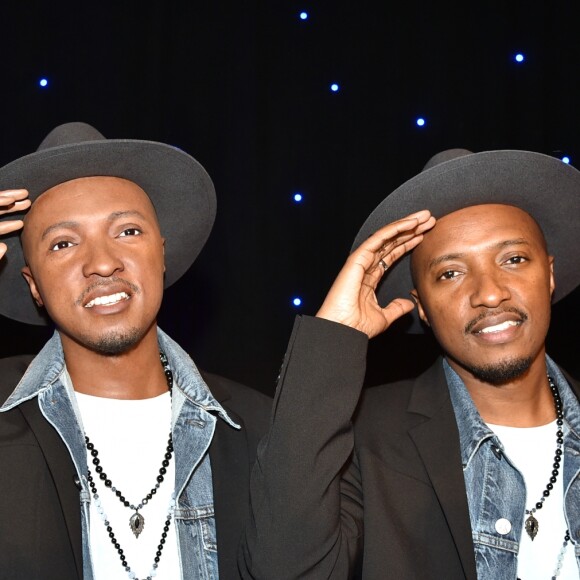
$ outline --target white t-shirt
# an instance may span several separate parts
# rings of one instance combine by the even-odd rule
[[[77,401],[86,435],[95,446],[104,472],[130,503],[137,506],[155,485],[166,450],[171,426],[171,398],[168,392],[157,397],[140,400],[122,400],[105,398],[76,393]],[[92,461],[92,456],[88,455],[88,464],[94,479],[102,506],[116,538],[124,552],[127,563],[139,579],[149,576],[167,517],[175,482],[175,457],[172,456],[163,481],[152,499],[139,512],[145,519],[142,533],[136,538],[130,528],[129,521],[134,511],[123,505],[117,497],[99,478]],[[90,545],[95,576],[95,580],[127,580],[128,576],[93,500],[90,509]],[[175,523],[172,517],[157,571],[156,580],[175,580],[181,578]]]
[[[524,428],[488,425],[497,435],[501,441],[508,457],[524,477],[526,488],[526,509],[531,510],[542,496],[552,472],[556,448],[556,420],[551,423],[538,427]],[[563,488],[563,455],[558,477],[553,489],[545,500],[543,507],[533,514],[539,524],[538,532],[533,541],[523,528],[518,555],[518,577],[522,580],[549,580],[554,574],[567,527],[564,515]],[[569,540],[564,556],[562,568],[558,580],[579,580],[579,571],[574,555],[574,548]],[[525,514],[524,521],[529,516]]]

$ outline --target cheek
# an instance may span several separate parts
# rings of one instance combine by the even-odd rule
[[[70,301],[71,297],[74,298],[74,291],[76,287],[73,278],[75,277],[74,270],[66,265],[53,262],[47,258],[39,268],[35,268],[34,273],[35,284],[38,292],[48,310],[51,304],[55,304]]]
[[[459,316],[459,304],[458,300],[447,293],[430,291],[425,294],[429,297],[422,300],[423,311],[430,325],[439,328],[452,322],[455,318]]]
[[[453,299],[448,296],[439,296],[435,299],[432,295],[430,300],[422,303],[427,322],[431,329],[438,343],[443,347],[459,342],[463,339],[463,332],[466,325],[469,320],[469,313],[462,308],[460,303],[457,299]]]
[[[546,328],[546,333],[551,319],[552,304],[551,303],[551,293],[549,287],[546,292],[536,298],[535,303],[530,303],[530,305],[528,313],[543,323]]]
[[[165,270],[165,258],[162,249],[156,249],[155,251],[150,253],[148,257],[143,261],[141,267],[145,269],[145,273],[151,276],[157,277],[161,275],[162,277]]]
[[[162,248],[157,249],[141,256],[139,260],[133,261],[131,265],[126,262],[127,267],[125,273],[119,273],[120,277],[124,277],[129,276],[128,272],[131,271],[135,273],[135,282],[142,286],[142,290],[149,290],[150,292],[163,293],[164,285],[164,275],[165,269],[164,256]]]
[[[465,319],[457,317],[456,312],[450,312],[450,309],[443,309],[434,313],[431,319],[431,328],[438,342],[442,344],[455,342],[459,336],[463,336],[463,330],[465,326]]]

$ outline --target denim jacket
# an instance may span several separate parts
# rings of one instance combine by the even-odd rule
[[[517,556],[525,515],[526,490],[522,475],[504,456],[501,441],[482,420],[468,392],[460,378],[445,361],[444,367],[459,431],[461,452],[470,515],[477,570],[478,580],[515,580],[517,576]],[[580,408],[578,400],[556,365],[550,358],[546,357],[549,372],[558,386],[565,411],[563,471],[565,515],[577,562],[580,568]],[[494,525],[501,517],[511,521],[511,531],[502,535],[497,532]],[[502,489],[500,494],[494,493],[493,489]]]
[[[218,418],[239,429],[211,394],[190,357],[162,331],[158,329],[159,346],[166,354],[174,376],[174,385],[172,399],[172,432],[175,462],[175,485],[176,505],[174,515],[183,580],[206,580],[218,578],[218,565],[211,467],[208,451]],[[84,436],[78,418],[76,400],[63,381],[65,366],[63,351],[59,335],[55,333],[31,364],[14,391],[0,409],[5,411],[37,396],[41,411],[48,422],[56,429],[69,451],[80,480],[80,502],[83,552],[84,580],[94,579],[89,542],[89,507],[92,500],[87,480],[87,458]]]

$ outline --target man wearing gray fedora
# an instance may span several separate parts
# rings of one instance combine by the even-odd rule
[[[238,579],[237,550],[248,508],[249,474],[258,441],[267,426],[271,400],[257,391],[212,374],[200,372],[189,356],[156,325],[164,289],[183,276],[203,247],[213,225],[216,203],[213,183],[203,167],[186,152],[163,143],[106,138],[90,125],[75,122],[57,126],[43,141],[37,151],[0,168],[0,314],[28,324],[52,323],[56,332],[36,357],[17,356],[0,360],[0,578],[4,580],[57,580],[147,578],[197,580],[215,578]]]
[[[272,424],[258,454],[251,481],[252,509],[241,559],[250,577],[266,580],[363,578],[367,580],[508,580],[579,579],[580,555],[580,386],[547,355],[545,345],[552,303],[569,294],[580,283],[580,172],[557,159],[535,152],[447,150],[433,157],[422,172],[388,195],[369,216],[356,237],[352,251],[317,314],[297,320],[275,397]],[[433,332],[443,355],[417,379],[363,389],[368,339],[382,332],[398,319],[413,332]],[[385,352],[384,365],[398,364]]]

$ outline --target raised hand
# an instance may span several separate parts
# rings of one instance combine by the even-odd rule
[[[422,210],[381,228],[354,250],[339,273],[316,316],[350,326],[365,333],[371,338],[386,330],[395,320],[412,310],[415,304],[407,298],[397,298],[383,308],[378,303],[375,292],[378,284],[386,270],[399,258],[417,246],[423,240],[423,233],[434,226],[435,220],[428,210]]]
[[[29,208],[31,203],[28,197],[28,191],[24,189],[8,190],[0,191],[0,216],[10,213],[23,211]],[[23,227],[23,220],[2,220],[0,223],[0,235],[11,233],[20,229]],[[7,249],[6,243],[0,243],[0,259],[6,253]]]

